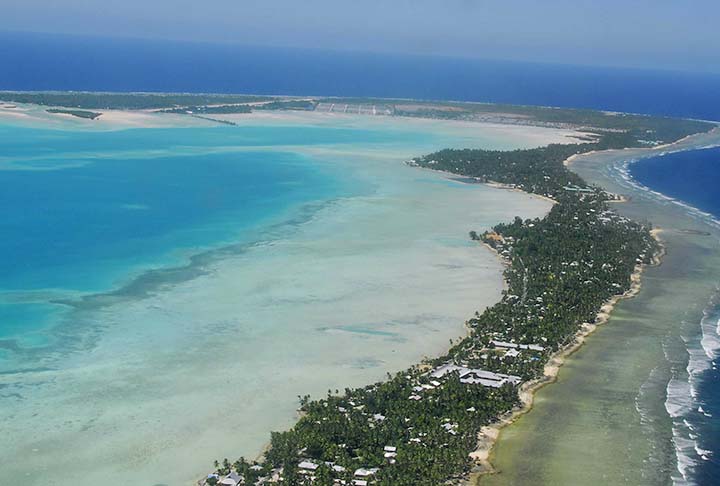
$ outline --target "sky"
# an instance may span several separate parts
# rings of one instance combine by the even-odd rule
[[[420,54],[560,63],[720,72],[720,0],[290,0],[0,0],[1,30],[84,34],[117,37],[155,38],[256,45]]]

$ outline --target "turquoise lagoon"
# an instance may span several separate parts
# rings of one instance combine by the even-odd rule
[[[115,131],[64,131],[0,126],[0,144],[3,148],[0,170],[2,219],[0,223],[0,285],[7,298],[0,302],[0,338],[9,339],[3,348],[26,351],[17,341],[27,339],[28,325],[50,324],[47,301],[72,299],[86,293],[111,291],[128,285],[146,269],[182,265],[193,253],[225,244],[254,241],[261,226],[288,216],[288,212],[303,205],[318,204],[343,195],[352,196],[370,188],[349,186],[336,167],[315,165],[305,156],[291,152],[251,150],[254,145],[299,143],[310,145],[324,139],[339,140],[352,135],[349,131],[305,128],[231,130],[227,128],[134,129]],[[356,134],[376,143],[387,137],[377,133]],[[233,144],[250,150],[223,152],[222,144]]]
[[[567,132],[535,128],[499,127],[443,122],[298,115],[244,119],[236,126],[175,126],[127,129],[72,120],[60,125],[0,122],[0,481],[20,481],[29,485],[161,485],[188,484],[208,470],[214,458],[258,455],[272,431],[293,425],[297,395],[365,384],[443,350],[449,339],[462,334],[465,317],[498,299],[502,287],[500,263],[490,253],[468,242],[467,231],[484,229],[515,216],[536,217],[548,210],[548,202],[523,194],[461,183],[402,164],[404,159],[446,146],[523,147],[567,139]]]

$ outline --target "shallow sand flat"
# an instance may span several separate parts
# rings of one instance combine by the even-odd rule
[[[635,298],[619,302],[610,320],[587,339],[585,346],[567,360],[559,372],[558,381],[540,390],[536,395],[533,410],[502,431],[491,459],[499,474],[482,477],[480,484],[499,485],[535,484],[562,485],[589,484],[668,484],[692,466],[683,455],[677,456],[674,438],[681,418],[669,416],[686,410],[688,391],[676,396],[666,405],[668,382],[681,383],[687,378],[688,353],[683,341],[697,339],[702,311],[716,291],[720,276],[720,232],[712,225],[692,217],[680,206],[658,199],[623,182],[614,166],[621,161],[665,150],[629,150],[595,154],[576,158],[570,167],[588,180],[612,191],[632,196],[631,202],[616,205],[619,211],[635,219],[648,219],[663,230],[660,236],[668,250],[661,267],[647,267],[642,280],[642,290]],[[670,149],[718,144],[720,136],[715,133],[685,140]],[[686,230],[706,232],[711,235],[691,234]]]
[[[545,145],[551,143],[577,143],[578,139],[573,137],[583,137],[587,135],[573,130],[549,128],[533,126],[501,124],[454,120],[446,120],[422,118],[381,116],[316,112],[274,111],[257,111],[250,114],[224,115],[214,115],[213,118],[231,121],[241,126],[260,123],[282,125],[300,123],[310,123],[323,126],[376,129],[401,127],[412,130],[425,131],[452,137],[456,144],[451,148],[477,147],[479,142],[486,140],[495,143],[502,141],[513,144],[520,140],[528,147]]]
[[[55,129],[74,129],[113,130],[133,128],[163,128],[205,126],[211,126],[215,123],[192,117],[139,110],[85,110],[103,113],[100,117],[94,120],[76,117],[68,114],[48,113],[47,110],[53,107],[19,103],[13,104],[14,108],[0,107],[0,124],[6,123]]]
[[[584,134],[573,130],[465,121],[427,119],[421,118],[378,116],[295,111],[258,111],[248,114],[228,114],[208,115],[208,118],[230,121],[240,126],[274,125],[289,126],[300,124],[309,124],[317,126],[376,129],[381,128],[396,129],[400,127],[411,130],[428,131],[450,137],[458,144],[452,147],[477,147],[479,142],[490,141],[493,145],[499,142],[515,145],[520,138],[522,146],[532,147],[553,143],[576,143]],[[214,121],[183,115],[161,113],[151,110],[88,110],[101,112],[102,116],[94,120],[90,120],[62,114],[51,114],[46,111],[49,107],[17,103],[13,109],[0,108],[0,123],[22,123],[34,126],[43,125],[52,128],[111,130],[134,128],[172,128],[220,125]]]
[[[113,480],[113,484],[189,484],[208,470],[214,458],[258,455],[272,431],[293,425],[298,394],[319,396],[332,389],[366,384],[445,349],[449,339],[464,335],[463,323],[473,312],[497,301],[502,287],[500,263],[493,254],[468,240],[467,233],[515,217],[541,217],[549,208],[549,202],[525,194],[447,180],[441,175],[404,166],[403,159],[456,142],[449,129],[447,138],[420,146],[390,145],[383,151],[360,144],[306,149],[324,164],[344,164],[351,177],[377,188],[367,196],[342,198],[309,212],[310,218],[290,214],[288,223],[261,234],[256,244],[206,264],[206,275],[187,281],[171,282],[150,298],[130,294],[113,306],[90,299],[72,313],[66,326],[57,331],[77,352],[47,359],[47,368],[0,376],[5,397],[0,413],[3,440],[0,444],[1,476],[22,478],[24,484],[86,485]],[[505,149],[532,145],[521,137],[495,141],[478,127],[476,144]]]

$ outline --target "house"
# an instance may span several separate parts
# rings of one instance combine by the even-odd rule
[[[498,388],[507,383],[516,384],[520,383],[521,378],[517,376],[498,373],[476,369],[469,369],[461,374],[460,382],[466,384],[479,384],[490,387]]]
[[[514,343],[507,342],[495,340],[492,340],[491,343],[492,344],[496,347],[503,348],[518,348],[518,344]]]
[[[564,186],[563,189],[570,192],[589,193],[594,193],[594,190],[589,188],[582,188],[578,186],[574,185],[570,184],[572,185]]]
[[[230,472],[229,474],[222,478],[219,482],[219,484],[229,486],[236,486],[242,482],[242,478],[238,474],[234,472]]]
[[[370,477],[375,475],[379,470],[378,468],[373,468],[367,469],[363,468],[359,468],[354,472],[354,476],[356,477],[365,478]]]
[[[506,383],[517,384],[521,381],[520,377],[512,375],[508,375],[477,369],[471,369],[448,363],[434,370],[430,375],[436,378],[440,378],[452,372],[458,372],[460,378],[460,382],[464,384],[478,384],[490,387],[498,388]],[[492,341],[495,343],[508,344],[511,350],[519,346],[512,343],[505,343],[498,341]]]
[[[301,473],[307,474],[318,469],[319,465],[310,461],[306,460],[303,460],[305,461],[301,461],[298,465],[298,469],[299,467]]]
[[[496,340],[492,340],[491,343],[496,347],[502,348],[521,349],[527,349],[537,351],[543,351],[544,347],[534,344],[524,345],[526,344],[519,344],[501,341]]]
[[[451,363],[447,363],[432,371],[430,375],[434,378],[441,378],[448,374],[449,374],[455,371],[460,371],[466,368],[455,365]]]

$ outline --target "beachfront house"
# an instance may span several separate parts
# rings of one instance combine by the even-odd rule
[[[230,473],[221,479],[218,484],[226,486],[235,486],[239,485],[242,481],[242,477],[233,471],[230,472]]]

